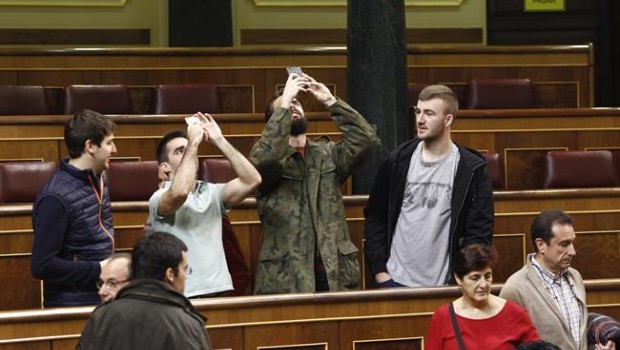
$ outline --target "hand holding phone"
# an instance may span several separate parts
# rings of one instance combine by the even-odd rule
[[[191,115],[193,116],[189,116],[185,117],[185,120],[188,126],[194,124],[200,124],[200,121],[198,117]]]

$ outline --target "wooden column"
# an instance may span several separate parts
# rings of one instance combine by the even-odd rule
[[[347,35],[348,55],[348,95],[349,103],[377,127],[378,134],[382,141],[382,147],[374,155],[372,160],[366,163],[353,179],[353,193],[368,193],[374,182],[374,178],[382,159],[399,144],[409,139],[410,121],[407,115],[407,103],[406,98],[407,82],[406,59],[407,54],[406,45],[404,7],[404,0],[348,0],[348,31]]]

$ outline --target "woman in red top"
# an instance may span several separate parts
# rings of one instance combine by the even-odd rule
[[[540,339],[534,326],[526,311],[519,305],[501,298],[490,293],[492,281],[492,266],[495,260],[495,252],[493,248],[482,244],[472,244],[463,248],[455,258],[454,265],[454,275],[463,295],[452,303],[453,304],[460,333],[465,349],[470,350],[483,349],[504,350],[512,350],[520,344],[533,342]],[[442,305],[432,316],[428,334],[425,344],[425,350],[460,350],[456,337],[449,310],[449,305]]]

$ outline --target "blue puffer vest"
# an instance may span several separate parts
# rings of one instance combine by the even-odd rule
[[[83,171],[69,165],[64,159],[60,164],[60,170],[54,174],[39,193],[37,201],[47,196],[53,196],[62,201],[67,211],[69,226],[65,234],[62,248],[59,254],[60,257],[69,260],[101,261],[109,257],[114,251],[113,228],[111,208],[108,190],[90,169]],[[96,280],[78,285],[60,285],[44,280],[44,297],[46,305],[97,304],[100,300],[97,293]],[[103,191],[102,201],[99,200],[101,188]]]

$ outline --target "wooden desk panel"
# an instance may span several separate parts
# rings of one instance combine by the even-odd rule
[[[296,349],[399,349],[405,344],[410,348],[420,349],[426,335],[429,320],[435,309],[461,296],[456,286],[435,288],[411,288],[357,292],[328,293],[206,299],[192,301],[198,311],[208,317],[207,328],[215,349],[279,349],[294,345]],[[0,312],[0,349],[54,349],[74,346],[93,307],[70,307],[61,309],[10,311]],[[620,279],[604,280],[589,280],[585,281],[589,311],[604,312],[615,318],[620,317]],[[494,294],[498,293],[502,285],[496,284],[492,290]]]
[[[588,279],[617,278],[615,271],[601,268],[601,256],[605,259],[605,266],[620,266],[620,188],[603,189],[517,191],[505,191],[495,192],[495,222],[494,243],[501,258],[494,272],[496,282],[503,282],[524,264],[526,253],[534,251],[529,236],[530,223],[540,210],[551,208],[562,208],[573,217],[578,239],[576,246],[578,253],[573,265]],[[39,293],[37,284],[23,264],[28,261],[32,244],[32,231],[30,217],[31,205],[0,206],[0,263],[0,276],[10,275],[11,283],[29,291],[17,296],[12,289],[0,289],[0,310],[40,307],[40,299],[31,297]],[[253,198],[249,198],[229,213],[230,218],[252,276],[255,274],[261,239],[261,227]],[[114,202],[112,206],[118,250],[128,251],[143,233],[143,227],[148,215],[148,202]],[[348,225],[353,243],[360,249],[360,264],[364,268],[363,281],[364,290],[376,286],[364,263],[363,250],[364,223],[363,212],[368,196],[344,196]],[[24,269],[14,270],[12,266],[20,266]],[[0,277],[0,283],[7,281]]]

